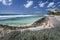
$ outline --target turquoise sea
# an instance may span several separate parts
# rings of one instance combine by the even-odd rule
[[[44,17],[44,15],[0,15],[0,24],[12,26],[17,26],[18,27],[22,26],[22,27],[31,25],[32,24],[36,21]]]

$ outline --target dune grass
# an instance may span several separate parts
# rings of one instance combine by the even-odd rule
[[[54,27],[56,28],[46,29],[38,31],[31,31],[27,30],[22,32],[20,31],[15,31],[10,33],[5,36],[2,40],[60,40],[60,27]]]

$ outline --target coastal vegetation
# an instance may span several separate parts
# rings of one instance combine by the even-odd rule
[[[2,38],[0,40],[60,40],[60,27],[56,27],[49,29],[37,30],[29,31],[31,30],[19,31],[13,31],[7,34]],[[18,29],[22,29],[31,27],[35,26],[34,27],[40,26],[42,23],[42,22],[46,22],[45,23],[49,20],[47,19],[45,17],[43,18],[40,20],[39,20],[32,24],[33,25],[28,27],[24,27],[20,28],[22,27],[17,28]],[[60,12],[56,11],[58,12],[54,12],[50,11],[49,10],[48,15],[60,15]],[[12,29],[16,30],[16,28],[16,27],[12,28],[13,27],[8,27],[7,25],[0,25],[0,26],[5,28],[6,30],[7,26],[8,28],[14,30]],[[36,25],[37,25],[38,26],[36,26]]]
[[[50,15],[55,15],[59,16],[60,15],[60,11],[56,9],[57,10],[51,11],[49,10],[47,14]]]
[[[2,40],[60,40],[60,27],[54,27],[56,28],[47,29],[35,31],[28,31],[30,30],[22,31],[15,31],[10,33],[5,36],[4,37]]]

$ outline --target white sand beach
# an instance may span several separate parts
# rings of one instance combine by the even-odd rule
[[[55,17],[49,16],[50,23],[55,27],[60,26],[60,16],[53,16]]]
[[[2,36],[4,36],[4,31],[5,33],[9,33],[13,31],[21,31],[21,32],[26,30],[35,31],[40,30],[53,28],[59,26],[60,26],[60,16],[46,16],[50,19],[47,21],[47,25],[44,21],[43,23],[44,24],[36,27],[31,27],[20,29],[22,28],[18,29],[17,27],[17,30],[12,29],[14,30],[9,29],[5,29],[3,28],[1,29],[0,27],[0,29],[2,32]],[[6,31],[7,32],[5,32],[5,31]]]
[[[41,30],[49,28],[52,28],[48,26],[51,24],[50,23],[49,20],[47,26],[44,22],[42,26],[33,27],[24,29],[19,29],[22,31],[28,30],[32,31]]]
[[[55,16],[56,20],[60,21],[60,16]]]
[[[47,25],[44,21],[43,25],[35,27],[31,27],[20,29],[22,28],[15,30],[13,30],[7,29],[7,33],[10,33],[12,31],[23,31],[27,30],[34,31],[39,30],[48,29],[56,27],[60,25],[60,16],[48,16],[50,15],[46,16],[50,19],[47,21]],[[4,30],[4,28],[1,29],[0,27],[1,30]],[[6,29],[5,28],[5,30],[6,30]]]

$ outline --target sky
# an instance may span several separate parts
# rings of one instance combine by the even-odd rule
[[[42,14],[46,14],[49,10],[53,10],[52,11],[56,9],[60,10],[60,0],[0,0],[0,14],[39,14],[37,15]]]

